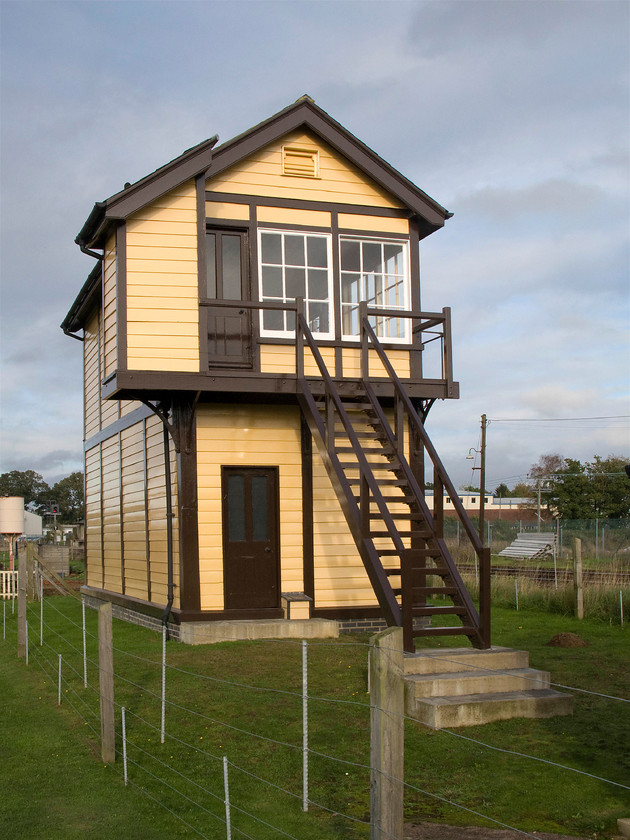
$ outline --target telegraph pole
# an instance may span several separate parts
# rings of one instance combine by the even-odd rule
[[[482,544],[485,544],[484,534],[485,516],[485,483],[486,461],[486,437],[487,419],[485,413],[481,417],[481,435],[480,458],[480,500],[479,523],[479,534]]]

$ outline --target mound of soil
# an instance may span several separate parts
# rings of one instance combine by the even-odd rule
[[[577,634],[570,632],[564,632],[556,635],[545,645],[550,646],[554,646],[567,648],[584,647],[589,646],[590,643],[583,639]]]

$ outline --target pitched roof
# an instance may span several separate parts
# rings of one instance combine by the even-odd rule
[[[438,229],[451,214],[331,117],[308,96],[302,96],[296,102],[245,132],[215,148],[217,136],[204,141],[140,180],[102,202],[97,202],[75,241],[84,248],[101,247],[106,229],[117,220],[124,220],[130,215],[191,178],[206,171],[208,177],[218,174],[293,130],[300,128],[310,129],[387,191],[397,198],[419,218],[421,238]]]

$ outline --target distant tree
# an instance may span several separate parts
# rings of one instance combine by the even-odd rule
[[[22,471],[14,470],[0,475],[0,496],[15,496],[24,498],[25,507],[34,512],[43,513],[47,506],[46,501],[49,496],[50,488],[41,475],[32,470]]]
[[[60,513],[57,521],[64,523],[76,523],[82,521],[84,516],[84,476],[82,472],[74,472],[56,483],[50,492],[50,497],[58,503]]]
[[[531,486],[523,482],[518,482],[510,492],[510,496],[513,498],[525,498],[532,497],[533,494]]]
[[[474,492],[479,493],[479,487],[477,487],[473,485],[462,485],[461,487],[460,485],[460,490],[466,492]]]
[[[533,482],[533,488],[542,487],[541,500],[544,506],[556,516],[563,519],[622,518],[630,516],[630,482],[625,472],[625,466],[628,462],[627,457],[611,455],[606,458],[595,455],[593,461],[581,463],[579,460],[557,456],[543,456],[530,472]],[[551,459],[544,463],[545,458]]]
[[[505,483],[500,483],[495,489],[493,495],[497,498],[505,498],[509,497],[511,492],[509,488]]]

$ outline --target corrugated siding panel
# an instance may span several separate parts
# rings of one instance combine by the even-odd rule
[[[125,594],[147,600],[148,596],[146,558],[144,454],[143,421],[121,432],[122,457],[123,520]]]
[[[100,372],[99,368],[100,356],[99,350],[100,332],[100,311],[96,310],[85,324],[83,345],[84,359],[84,434],[85,440],[100,430]]]
[[[301,591],[303,587],[302,492],[300,418],[298,408],[279,406],[216,406],[199,406],[197,418],[199,534],[201,609],[218,610],[223,608],[222,522],[221,507],[221,466],[274,466],[279,467],[281,580],[281,591]]]
[[[103,302],[104,340],[104,377],[108,376],[115,371],[117,364],[117,276],[116,253],[116,238],[114,234],[107,240],[104,252],[103,269]]]
[[[281,140],[259,151],[247,159],[218,176],[207,181],[207,189],[220,192],[339,203],[398,208],[403,206],[339,154],[320,140],[298,131],[288,135]],[[287,143],[307,145],[319,149],[320,178],[282,176],[281,147]]]
[[[199,370],[197,241],[195,183],[190,181],[135,214],[127,222],[127,351],[128,369],[182,371],[194,372]]]
[[[100,444],[86,453],[85,460],[86,495],[85,500],[86,535],[86,584],[93,587],[102,588],[103,584],[102,567],[101,501],[101,459]]]

